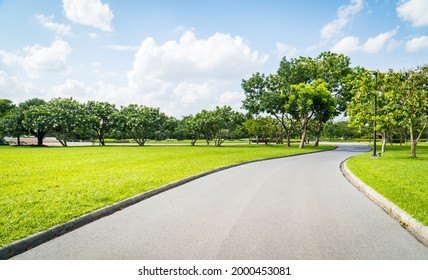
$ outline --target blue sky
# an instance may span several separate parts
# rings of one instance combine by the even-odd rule
[[[256,72],[271,73],[275,72],[282,57],[314,56],[329,50],[346,54],[351,58],[352,65],[381,70],[409,68],[428,63],[428,0],[407,0],[401,1],[379,0],[340,0],[326,1],[304,0],[300,1],[282,0],[138,0],[46,0],[42,1],[26,0],[0,0],[0,98],[7,98],[17,103],[36,97],[48,100],[54,97],[72,97],[80,101],[95,100],[112,102],[119,106],[134,103],[157,107],[166,113],[178,117],[218,106],[229,105],[236,109],[240,108],[243,95],[240,85],[242,79]]]

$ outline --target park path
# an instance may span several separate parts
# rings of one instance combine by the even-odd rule
[[[428,250],[396,222],[349,183],[342,175],[339,169],[340,162],[353,155],[368,150],[363,146],[341,146],[336,150],[319,153],[252,163],[233,168],[206,176],[146,200],[87,225],[19,255],[14,259],[428,259]]]

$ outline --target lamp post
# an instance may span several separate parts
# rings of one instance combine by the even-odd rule
[[[375,158],[377,157],[376,148],[376,135],[377,137],[376,128],[376,122],[377,104],[377,84],[378,72],[376,71],[374,72],[375,80],[375,86],[374,103],[374,127],[373,144],[373,158]]]

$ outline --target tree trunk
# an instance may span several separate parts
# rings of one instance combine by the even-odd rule
[[[304,128],[302,133],[301,140],[299,147],[300,148],[304,148],[305,144],[306,136],[306,128]]]
[[[316,147],[320,146],[319,145],[320,138],[322,129],[322,122],[319,122],[317,130],[316,139],[314,145]]]
[[[416,144],[414,140],[413,129],[412,124],[410,124],[409,131],[410,129],[410,134],[411,150],[411,158],[416,158]]]
[[[67,143],[66,140],[57,138],[58,141],[63,147],[67,147]]]
[[[105,146],[105,141],[102,133],[100,133],[98,134],[98,138],[99,140],[101,145],[104,146]]]
[[[305,118],[302,128],[301,142],[300,143],[299,148],[304,148],[305,144],[306,136],[307,132],[307,128],[308,118]]]
[[[418,136],[416,139],[414,139],[413,130],[412,124],[410,124],[410,132],[411,150],[411,156],[412,158],[416,158],[416,147],[421,138],[422,135],[425,129],[428,125],[428,123],[425,123]]]
[[[385,132],[382,132],[382,145],[381,152],[384,153],[385,153],[385,151],[387,140],[387,136]]]
[[[39,146],[43,146],[43,143],[44,135],[37,135],[37,141],[38,139],[37,144]]]
[[[289,131],[286,132],[287,146],[290,147],[291,146],[291,142],[290,138],[291,136]]]
[[[403,136],[402,132],[400,132],[400,152],[402,149],[403,139],[402,135]]]
[[[17,139],[17,145],[20,146],[21,146],[20,136],[18,136]]]

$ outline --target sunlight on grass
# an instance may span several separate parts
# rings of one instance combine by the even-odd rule
[[[246,145],[244,146],[227,146],[218,148],[210,146],[195,146],[167,147],[163,146],[133,147],[120,146],[110,147],[72,147],[66,148],[0,147],[0,163],[2,167],[0,173],[0,247],[13,241],[72,219],[92,211],[140,193],[186,177],[223,166],[255,159],[267,158],[327,149],[332,146],[308,147],[302,150],[295,147],[288,147],[281,145]]]
[[[414,159],[410,158],[409,147],[405,146],[401,152],[398,146],[388,149],[382,156],[375,160],[371,159],[370,153],[356,156],[347,161],[347,165],[351,171],[365,183],[407,212],[423,224],[428,226],[428,145],[419,143],[418,147],[417,158]]]

